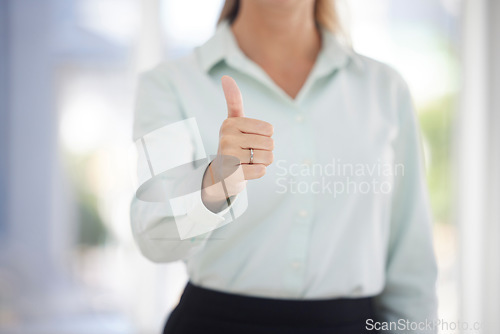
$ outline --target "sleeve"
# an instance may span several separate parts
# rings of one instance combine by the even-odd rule
[[[381,294],[376,297],[376,307],[378,320],[384,322],[396,322],[399,327],[390,333],[437,333],[432,324],[437,320],[437,299],[436,292],[437,266],[433,247],[432,228],[432,222],[426,184],[422,150],[415,112],[407,85],[400,79],[397,96],[397,112],[399,116],[399,129],[394,148],[396,166],[403,166],[403,172],[395,176],[392,204],[389,240],[387,253],[385,286]],[[410,330],[409,325],[417,326]]]
[[[187,119],[182,111],[177,97],[170,83],[165,68],[159,67],[140,75],[134,114],[133,136],[138,147],[144,146],[145,158],[138,154],[138,171],[143,164],[151,170],[151,178],[148,183],[150,189],[154,189],[156,196],[160,195],[163,200],[149,200],[147,196],[139,196],[139,189],[131,201],[130,214],[133,236],[143,255],[154,262],[169,262],[179,260],[185,260],[202,249],[214,230],[234,220],[233,206],[241,200],[239,195],[226,207],[215,213],[206,208],[201,198],[201,190],[203,177],[209,162],[208,158],[195,160],[204,154],[204,149],[198,145],[194,145],[188,140],[174,131],[161,131],[162,136],[154,135],[160,129],[181,123]],[[167,171],[155,176],[151,163],[153,152],[148,152],[146,142],[151,142],[154,138],[158,143],[159,150],[155,156],[165,160],[162,167],[169,165],[171,159],[176,159],[180,156],[192,156],[191,163],[185,164],[183,172],[179,174],[179,168],[173,168],[174,173]],[[171,147],[176,152],[170,152],[164,147]]]

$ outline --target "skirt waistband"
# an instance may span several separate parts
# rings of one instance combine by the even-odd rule
[[[257,322],[262,325],[273,325],[286,324],[290,326],[333,326],[345,324],[364,324],[367,319],[374,319],[373,297],[353,298],[318,299],[307,299],[303,300],[291,299],[279,299],[249,296],[219,291],[194,285],[192,282],[188,282],[181,297],[178,307],[180,312],[186,312],[194,316],[211,318],[244,323]]]

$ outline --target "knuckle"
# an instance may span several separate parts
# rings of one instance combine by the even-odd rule
[[[271,123],[266,123],[266,131],[269,135],[273,135],[274,131],[274,129],[273,125],[269,124]]]
[[[266,167],[263,165],[259,165],[256,171],[257,176],[260,177],[264,176],[266,172]]]
[[[272,126],[270,123],[263,121],[258,120],[256,124],[256,130],[258,130],[261,134],[269,136],[272,134]]]
[[[274,150],[274,140],[271,138],[269,138],[269,141],[268,146],[270,150]]]
[[[222,130],[223,128],[225,132],[226,131],[233,129],[236,125],[235,122],[235,118],[226,118],[223,122],[221,128]]]
[[[230,110],[234,110],[239,111],[240,108],[241,110],[239,102],[231,100],[228,101],[226,101],[227,105]]]

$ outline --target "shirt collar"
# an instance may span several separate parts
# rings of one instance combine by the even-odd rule
[[[238,46],[235,38],[230,28],[230,23],[226,20],[218,24],[215,34],[206,42],[201,46],[197,48],[200,63],[204,71],[208,72],[218,63],[223,60],[233,64],[241,63],[242,59],[246,57]],[[345,67],[350,61],[359,68],[363,67],[359,59],[352,49],[342,44],[335,35],[325,28],[321,28],[322,44],[322,48],[318,56],[317,63],[315,67],[315,76],[327,75],[337,69]]]
[[[196,48],[199,55],[199,60],[204,71],[207,72],[211,70],[219,61],[223,60],[226,54],[227,41],[229,36],[228,36],[231,32],[230,27],[227,21],[223,21],[218,25],[214,35],[206,42],[202,45]]]

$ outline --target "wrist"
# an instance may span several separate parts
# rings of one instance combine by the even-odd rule
[[[212,163],[210,163],[205,171],[202,183],[202,188],[201,195],[203,203],[209,210],[213,212],[217,212],[221,210],[223,206],[227,203],[227,197],[226,192],[221,182],[216,182],[212,168]]]

